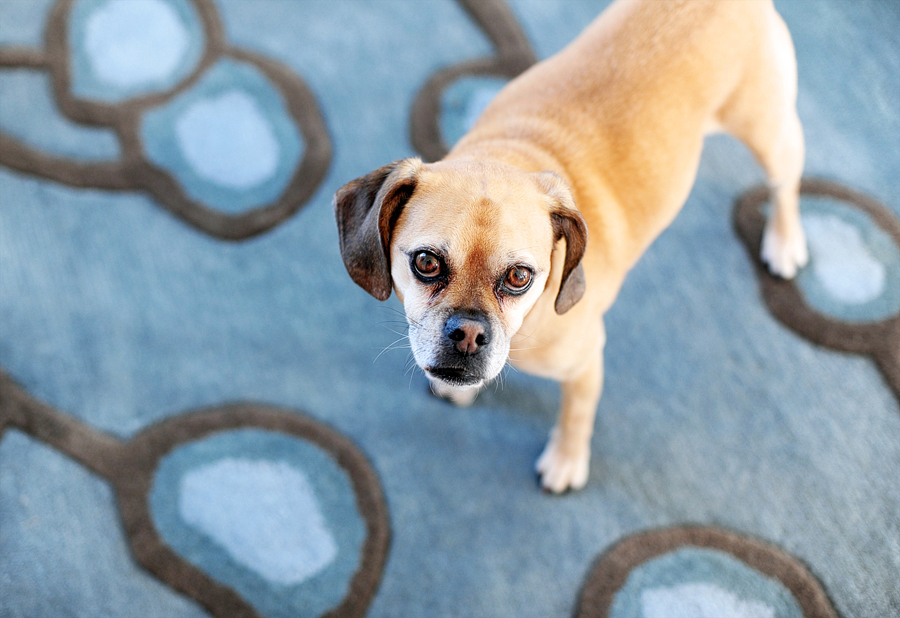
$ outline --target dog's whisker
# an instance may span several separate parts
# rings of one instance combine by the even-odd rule
[[[394,307],[387,305],[383,305],[379,308],[389,311],[405,316],[404,312],[403,312],[399,310]]]
[[[410,348],[410,345],[400,343],[409,337],[403,336],[401,338],[395,341],[384,348],[373,360],[373,364],[384,354],[389,351],[406,348]]]
[[[516,339],[524,339],[526,340],[535,339],[535,330],[531,333],[527,334],[521,332],[521,331],[516,333]],[[536,343],[544,344],[545,343],[538,340],[537,339]]]
[[[408,373],[412,374],[417,366],[413,355],[410,353],[407,358],[406,365],[404,372],[404,377]]]
[[[402,343],[404,338],[402,338],[384,347],[375,358],[374,360],[376,360],[383,354],[388,351],[399,349],[407,348],[411,349],[411,346],[408,344]]]
[[[404,312],[397,309],[393,307],[381,307],[384,309],[391,311],[404,318],[403,322],[408,325],[413,325],[417,327],[421,325],[417,321],[411,318]]]
[[[526,347],[510,348],[510,353],[515,352],[539,349],[544,346],[533,346],[531,347]]]
[[[411,390],[412,384],[412,382],[415,376],[415,369],[417,366],[414,361],[410,367],[409,371],[410,377],[408,385],[408,390]]]
[[[386,328],[386,329],[395,334],[399,336],[404,338],[408,338],[409,337],[408,333],[405,333],[397,331],[391,328]]]
[[[399,332],[394,332],[394,334],[398,335],[398,338],[390,344],[388,345],[393,345],[401,341],[405,340],[409,340],[409,336],[405,333]]]
[[[505,386],[504,384],[505,374],[504,376],[505,366],[504,369],[498,374],[497,379],[494,384],[494,390],[495,394],[498,390],[504,390]]]
[[[409,326],[409,325],[406,321],[398,320],[385,320],[378,323],[382,325],[383,325],[387,324]]]

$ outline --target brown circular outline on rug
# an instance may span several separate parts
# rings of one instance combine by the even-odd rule
[[[748,190],[737,198],[733,214],[734,226],[750,255],[761,284],[762,295],[770,311],[781,323],[810,341],[839,351],[872,355],[897,398],[900,399],[900,314],[882,320],[856,323],[843,322],[820,312],[808,304],[795,281],[781,279],[770,274],[760,259],[760,250],[765,221],[762,207],[769,199],[769,188],[763,184]],[[817,178],[803,178],[799,192],[803,195],[834,198],[847,203],[863,211],[900,246],[900,222],[890,209],[875,199],[835,181]]]
[[[622,539],[601,554],[592,567],[583,585],[575,615],[579,618],[608,618],[616,593],[623,587],[632,571],[647,561],[685,546],[713,549],[725,552],[758,571],[781,582],[791,593],[803,612],[805,618],[838,618],[837,614],[820,583],[798,560],[777,547],[761,541],[719,528],[707,526],[678,526],[640,532]]]
[[[263,233],[285,221],[307,203],[324,180],[333,158],[331,139],[315,95],[302,78],[280,63],[259,54],[229,45],[213,0],[192,0],[202,23],[206,45],[202,55],[193,71],[168,91],[129,98],[116,105],[77,98],[70,92],[71,68],[68,47],[68,18],[75,0],[58,0],[49,13],[43,50],[14,46],[0,47],[0,68],[26,68],[49,71],[58,109],[74,123],[113,129],[123,152],[119,160],[99,162],[82,161],[42,152],[0,131],[0,164],[20,172],[76,187],[120,191],[143,191],[170,212],[201,231],[224,240],[243,240]],[[147,160],[140,137],[140,119],[146,108],[164,103],[196,84],[204,72],[223,56],[256,66],[281,93],[288,111],[302,136],[304,149],[300,163],[279,198],[273,202],[233,215],[210,208],[188,196],[171,174]]]
[[[35,399],[0,368],[0,440],[7,426],[19,429],[73,459],[110,483],[114,489],[125,533],[136,561],[162,582],[196,600],[218,618],[261,618],[255,609],[230,587],[218,582],[183,558],[162,541],[153,522],[149,507],[149,495],[157,467],[162,458],[180,445],[198,440],[215,433],[244,428],[266,429],[312,442],[330,454],[351,479],[358,509],[366,524],[366,534],[359,565],[340,604],[320,618],[363,618],[380,585],[391,541],[389,513],[379,479],[367,458],[352,441],[325,424],[297,412],[255,403],[235,403],[185,413],[165,419],[146,428],[126,442],[100,431]]]
[[[446,155],[449,149],[442,136],[440,127],[441,99],[444,90],[453,82],[466,75],[479,76],[515,77],[537,62],[537,58],[526,36],[512,10],[504,0],[457,0],[461,6],[490,40],[497,51],[496,55],[468,60],[439,70],[431,75],[414,99],[410,113],[410,139],[415,150],[427,161],[436,161]]]

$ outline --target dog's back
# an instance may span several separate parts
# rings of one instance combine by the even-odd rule
[[[693,185],[705,134],[719,130],[729,131],[747,143],[779,185],[799,179],[797,164],[770,153],[784,150],[777,134],[787,125],[794,160],[799,158],[802,169],[802,136],[794,109],[796,94],[796,69],[789,34],[770,0],[746,1],[692,0],[618,0],[565,49],[521,75],[498,95],[469,133],[454,148],[447,158],[498,159],[525,169],[560,171],[572,188],[576,202],[592,232],[589,252],[603,251],[602,257],[586,256],[586,269],[595,261],[600,269],[626,272],[658,234],[673,220]],[[619,287],[617,283],[609,288],[609,303]]]

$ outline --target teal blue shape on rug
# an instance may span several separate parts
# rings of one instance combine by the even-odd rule
[[[873,221],[869,215],[847,203],[834,199],[802,196],[801,210],[810,252],[810,263],[798,273],[797,282],[808,303],[825,315],[849,322],[864,322],[890,318],[900,313],[900,249],[893,238]]]
[[[187,618],[211,618],[195,600],[180,594],[158,580],[134,561],[122,526],[113,491],[106,482],[63,454],[17,430],[8,430],[0,436],[0,582],[0,615],[4,618],[92,618],[96,617]],[[53,585],[55,580],[69,585]]]
[[[495,77],[463,77],[456,81],[444,90],[441,99],[441,106],[440,127],[445,143],[451,146],[470,130],[481,113],[505,85],[509,80],[505,78]]]
[[[73,122],[61,115],[54,99],[50,77],[47,73],[34,70],[17,69],[13,71],[0,71],[0,130],[21,141],[29,147],[49,154],[89,161],[114,161],[122,154],[116,134],[109,128],[84,125]],[[25,117],[31,117],[34,121],[22,122]]]
[[[759,572],[727,553],[717,550],[695,547],[683,547],[639,565],[629,575],[624,586],[616,594],[609,614],[610,618],[803,618],[803,614],[795,599],[782,583]]]
[[[303,151],[302,137],[288,112],[281,94],[257,68],[247,63],[225,59],[210,68],[196,85],[165,104],[146,113],[141,123],[141,136],[150,160],[177,178],[190,198],[212,208],[235,214],[273,202],[282,194],[296,171]]]
[[[183,557],[218,581],[235,589],[264,616],[271,618],[320,615],[341,602],[360,561],[367,528],[357,508],[351,480],[326,451],[307,441],[274,432],[252,429],[225,432],[179,447],[160,461],[150,495],[151,514],[163,540]]]
[[[136,97],[169,90],[193,72],[203,54],[206,41],[202,22],[193,4],[187,0],[79,0],[72,6],[69,24],[69,45],[72,93],[79,98],[107,103],[117,103]]]

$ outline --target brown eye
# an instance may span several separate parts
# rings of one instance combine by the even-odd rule
[[[524,267],[517,266],[509,269],[507,272],[505,279],[505,283],[506,287],[515,292],[522,292],[528,287],[532,280],[532,271]]]
[[[438,257],[429,252],[423,251],[416,254],[414,261],[414,267],[417,274],[425,278],[434,278],[441,274],[441,263]]]

